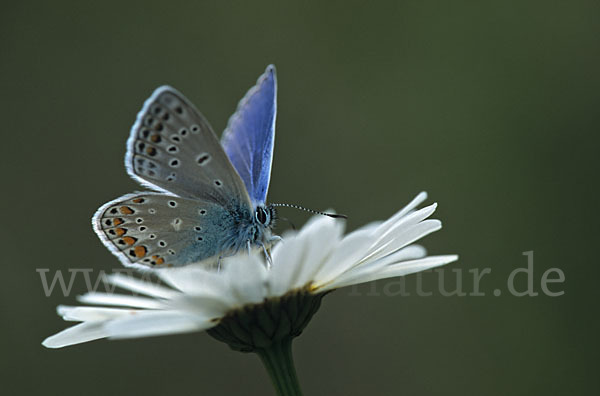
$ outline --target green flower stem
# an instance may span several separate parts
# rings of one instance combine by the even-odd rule
[[[301,289],[290,292],[283,296],[266,299],[260,303],[246,305],[230,312],[219,320],[217,325],[207,330],[208,334],[216,339],[229,345],[231,349],[245,353],[254,352],[259,355],[270,376],[278,396],[302,396],[294,365],[291,346],[293,338],[299,336],[319,307],[324,293],[313,294],[307,289]]]
[[[302,394],[296,373],[294,365],[291,346],[293,338],[285,338],[265,348],[256,349],[255,351],[260,357],[265,367],[269,374],[278,396],[301,396]]]

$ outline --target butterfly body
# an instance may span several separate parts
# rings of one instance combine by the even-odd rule
[[[102,241],[125,265],[142,268],[184,265],[214,257],[225,257],[244,249],[268,247],[276,238],[271,231],[276,215],[273,207],[265,204],[271,168],[276,108],[276,83],[274,67],[270,66],[241,102],[231,119],[220,143],[206,120],[182,94],[169,86],[159,87],[145,103],[132,129],[127,145],[125,164],[128,172],[133,178],[155,191],[125,195],[102,206],[95,214],[93,220],[94,229]]]
[[[177,265],[184,265],[204,260],[215,256],[224,257],[235,254],[241,250],[256,247],[269,246],[272,240],[272,223],[263,224],[257,220],[256,212],[251,212],[244,206],[225,208],[218,205],[204,205],[196,207],[198,213],[207,207],[207,215],[200,215],[194,223],[193,219],[188,225],[204,223],[209,224],[208,228],[197,231],[195,227],[202,227],[193,225],[195,233],[185,236],[186,231],[183,223],[179,231],[172,232],[182,232],[181,238],[188,240],[179,251]]]

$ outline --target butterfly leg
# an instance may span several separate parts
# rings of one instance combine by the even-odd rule
[[[270,253],[270,249],[267,248],[264,244],[260,243],[260,246],[263,250],[265,256],[267,269],[270,269],[272,266],[272,258]]]
[[[268,241],[271,246],[274,242],[279,242],[283,241],[283,239],[282,237],[277,235],[273,235]]]

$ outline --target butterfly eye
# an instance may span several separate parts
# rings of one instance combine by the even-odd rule
[[[268,222],[268,218],[267,214],[262,207],[258,207],[260,208],[257,208],[256,215],[255,215],[258,222],[264,225]]]

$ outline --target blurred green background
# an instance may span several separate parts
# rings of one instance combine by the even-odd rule
[[[138,109],[156,86],[167,83],[187,94],[220,134],[239,100],[269,62],[278,66],[279,108],[270,201],[298,203],[318,210],[330,207],[349,215],[348,230],[392,214],[423,189],[440,205],[435,217],[444,220],[444,229],[423,241],[432,254],[459,253],[461,258],[444,272],[447,289],[454,287],[452,269],[462,269],[464,290],[472,291],[469,269],[492,268],[479,287],[486,296],[445,297],[436,292],[430,297],[383,295],[391,280],[331,294],[295,346],[297,369],[306,395],[529,395],[598,394],[597,257],[590,252],[598,240],[597,224],[600,79],[600,2],[572,1],[205,2],[28,2],[4,4],[0,16],[0,61],[3,191],[2,206],[3,278],[0,296],[1,317],[1,394],[102,395],[112,394],[187,395],[273,394],[266,374],[255,356],[236,353],[202,333],[125,341],[99,341],[59,350],[45,350],[39,342],[68,325],[55,314],[57,304],[72,304],[85,287],[82,277],[76,278],[70,298],[57,291],[46,298],[36,268],[62,269],[77,268],[112,269],[120,265],[91,231],[90,218],[96,208],[106,201],[139,188],[122,168],[126,139]],[[560,297],[514,297],[505,291],[510,271],[526,265],[525,251],[534,250],[534,286],[539,293],[542,273],[553,266],[563,270],[567,281],[550,288],[566,292]],[[438,272],[423,274],[424,290],[437,290]],[[298,226],[308,218],[302,212],[285,212]],[[415,292],[416,276],[406,279],[407,290]]]

